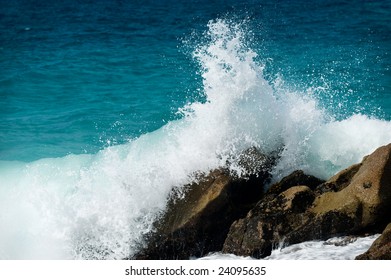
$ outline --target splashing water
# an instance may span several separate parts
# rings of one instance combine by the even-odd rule
[[[151,230],[151,225],[159,211],[164,209],[169,192],[174,186],[179,187],[191,182],[196,172],[204,172],[225,165],[228,159],[237,156],[245,149],[255,146],[265,153],[281,150],[280,158],[272,173],[277,179],[298,168],[324,178],[349,165],[356,162],[379,146],[391,142],[391,123],[354,114],[348,119],[336,121],[318,106],[317,100],[303,94],[289,91],[263,78],[264,66],[257,59],[257,54],[246,45],[246,34],[242,25],[224,20],[215,20],[208,23],[208,30],[205,34],[206,42],[196,47],[193,56],[200,65],[203,81],[203,91],[206,101],[191,103],[178,111],[184,116],[179,120],[170,122],[159,130],[144,135],[123,145],[109,147],[93,155],[71,155],[61,158],[46,158],[31,163],[13,162],[0,162],[0,259],[121,259],[133,254],[142,241],[142,236]],[[236,165],[231,165],[231,170],[242,174]]]
[[[370,248],[371,244],[381,235],[375,235],[364,237],[337,237],[331,238],[325,241],[309,241],[291,245],[283,248],[277,248],[272,251],[271,255],[265,258],[268,260],[354,260],[359,255],[366,252]],[[214,253],[199,259],[204,260],[237,260],[244,259],[251,260],[251,257],[241,257],[230,254]]]

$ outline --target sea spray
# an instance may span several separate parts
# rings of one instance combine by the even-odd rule
[[[266,153],[280,151],[280,158],[272,173],[276,179],[296,169],[302,169],[311,174],[326,178],[342,168],[356,162],[380,145],[391,141],[391,126],[389,122],[369,118],[363,115],[353,115],[348,119],[337,121],[318,105],[317,100],[303,93],[289,91],[274,81],[266,80],[263,76],[264,66],[258,54],[246,45],[245,29],[240,24],[227,20],[209,21],[204,41],[196,47],[193,56],[200,66],[203,83],[201,91],[205,98],[205,102],[194,102],[179,110],[183,118],[170,122],[158,130],[141,136],[125,144],[106,148],[94,155],[71,155],[61,158],[46,158],[31,163],[13,162],[2,162],[0,166],[0,228],[0,259],[119,259],[131,256],[143,241],[142,236],[151,230],[153,221],[165,207],[167,197],[173,187],[181,187],[191,182],[195,173],[206,172],[225,165],[247,148],[255,147]],[[227,167],[240,175],[243,171],[236,163]]]

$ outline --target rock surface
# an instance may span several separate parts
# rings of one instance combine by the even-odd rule
[[[263,165],[264,169],[260,169],[260,163],[258,160],[257,174],[251,174],[245,180],[233,176],[224,170],[217,170],[213,171],[188,187],[182,199],[177,199],[174,191],[166,210],[156,227],[156,232],[148,236],[148,246],[140,251],[134,258],[139,259],[188,259],[192,257],[200,257],[212,251],[220,251],[232,222],[244,216],[264,194],[263,185],[269,179],[268,164]],[[258,155],[258,158],[265,158]]]
[[[293,186],[303,185],[307,186],[313,190],[314,189],[318,186],[325,182],[313,176],[304,174],[303,170],[298,170],[285,177],[279,182],[274,184],[267,190],[266,194],[277,194],[277,195],[290,188]]]
[[[355,228],[360,229],[370,226],[383,226],[388,220],[390,216],[386,215],[391,209],[391,144],[379,148],[369,156],[365,157],[360,165],[351,167],[349,170],[355,170],[349,175],[353,175],[351,179],[347,178],[343,184],[337,185],[338,179],[332,178],[332,182],[336,184],[339,191],[335,192],[327,192],[317,197],[311,210],[314,213],[319,216],[331,212],[339,212],[355,219]]]
[[[385,229],[380,237],[374,241],[374,242],[367,252],[356,257],[357,260],[391,260],[391,222]]]
[[[266,257],[277,244],[292,244],[312,240],[324,240],[334,236],[341,235],[357,234],[367,231],[378,230],[390,221],[391,201],[391,144],[379,148],[372,154],[364,158],[362,162],[342,171],[326,182],[316,187],[312,186],[313,192],[310,187],[296,186],[290,186],[286,182],[295,175],[291,174],[274,187],[270,189],[263,199],[249,212],[246,217],[233,223],[223,247],[223,252],[241,255],[249,255],[257,258]]]
[[[306,208],[310,205],[314,199],[313,191],[306,186],[295,186],[281,193],[272,200],[268,195],[250,211],[245,218],[238,220],[232,224],[231,228],[223,247],[223,253],[233,253],[237,255],[250,256],[257,258],[265,257],[271,254],[272,249],[282,242],[287,235],[310,218],[305,212]]]
[[[325,240],[333,236],[354,235],[379,232],[391,221],[389,214],[391,210],[391,144],[379,148],[361,162],[343,170],[325,182],[305,174],[301,171],[296,171],[272,186],[264,193],[263,187],[270,177],[269,171],[275,160],[266,157],[255,150],[250,150],[237,160],[248,174],[242,180],[222,169],[213,171],[188,187],[183,198],[177,200],[174,192],[166,210],[157,224],[155,232],[148,237],[148,246],[140,251],[134,258],[139,259],[186,259],[203,256],[212,251],[221,251],[238,255],[260,258],[268,256],[274,247],[314,240]],[[383,234],[367,253],[357,257],[359,259],[390,259],[391,226],[389,225]]]

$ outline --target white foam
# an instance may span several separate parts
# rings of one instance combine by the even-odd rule
[[[270,256],[265,259],[276,260],[354,260],[356,256],[366,252],[379,235],[373,235],[371,236],[358,238],[344,244],[343,242],[346,237],[332,238],[326,241],[309,241],[274,250]]]
[[[52,258],[69,259],[79,258],[118,259],[132,255],[142,240],[142,235],[150,230],[157,213],[164,209],[167,196],[173,186],[182,186],[192,180],[192,175],[197,171],[205,172],[223,165],[246,148],[256,146],[266,153],[283,148],[280,161],[273,172],[277,179],[295,169],[301,169],[322,177],[328,177],[340,169],[359,160],[378,146],[391,142],[391,123],[356,115],[346,120],[335,121],[318,107],[316,100],[299,93],[290,92],[276,85],[272,86],[262,77],[263,65],[255,60],[257,54],[246,46],[245,35],[240,24],[222,20],[209,22],[204,44],[199,45],[194,52],[194,58],[200,63],[206,103],[193,103],[179,110],[183,115],[182,119],[170,122],[159,130],[144,135],[124,145],[110,147],[94,155],[74,155],[53,159],[44,159],[27,164],[4,162],[0,165],[0,258],[9,259]],[[230,168],[241,173],[235,164]]]
[[[342,237],[331,238],[331,239],[324,241],[310,241],[292,245],[280,249],[278,248],[272,251],[271,255],[262,260],[354,260],[356,256],[366,252],[372,244],[379,236],[378,234],[372,236],[356,238]],[[253,259],[249,257],[243,257],[230,254],[214,253],[199,259],[202,260],[232,260]]]

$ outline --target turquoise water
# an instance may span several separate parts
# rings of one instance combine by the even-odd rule
[[[32,1],[1,1],[0,18],[0,201],[0,259],[117,259],[132,255],[142,241],[142,235],[149,231],[156,214],[165,207],[166,198],[173,186],[180,186],[193,180],[193,174],[210,170],[231,162],[229,169],[240,174],[244,172],[236,164],[237,156],[246,148],[255,146],[266,153],[281,150],[280,159],[273,171],[275,180],[298,168],[324,179],[356,162],[379,146],[391,142],[391,74],[390,1],[356,2],[340,1],[170,1],[99,1],[38,2]]]
[[[257,51],[259,60],[267,65],[266,72],[271,81],[278,76],[289,86],[302,91],[318,87],[316,94],[323,106],[340,118],[359,112],[389,119],[391,114],[390,79],[390,1],[376,1],[352,4],[348,1],[243,1],[202,1],[113,1],[75,1],[40,3],[33,1],[3,1],[0,20],[1,31],[0,64],[1,71],[0,90],[1,98],[0,159],[29,161],[49,157],[60,157],[68,154],[94,153],[110,144],[123,143],[142,134],[155,130],[176,117],[177,110],[189,101],[198,100],[202,87],[195,63],[189,54],[201,38],[207,22],[218,17],[229,18],[239,21],[248,18],[248,28],[252,33],[251,47]]]

